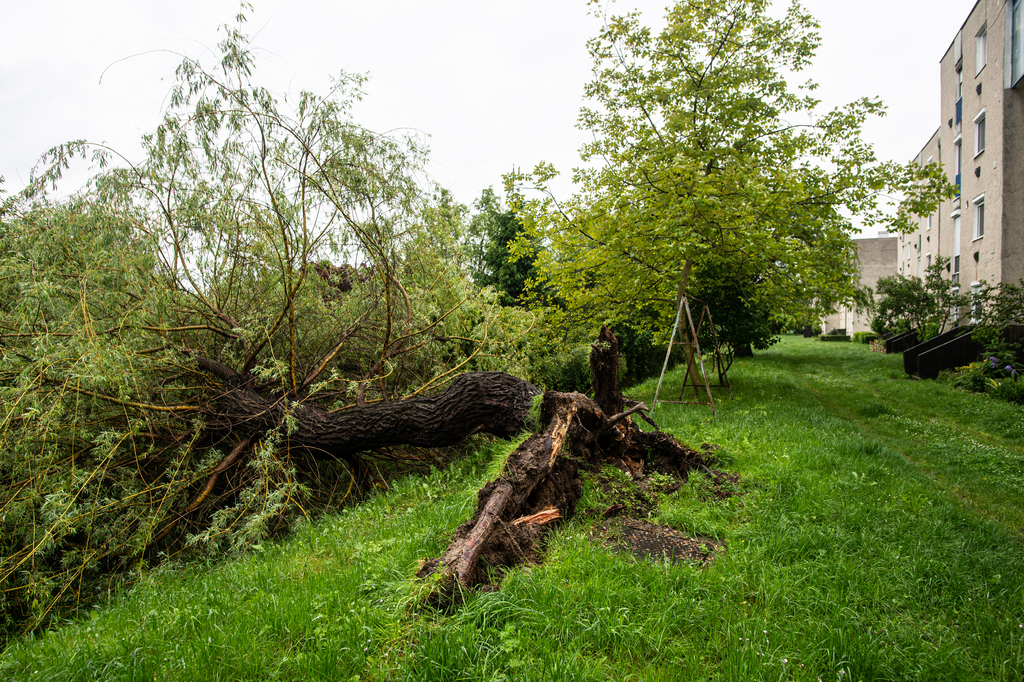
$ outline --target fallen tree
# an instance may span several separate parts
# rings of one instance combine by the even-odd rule
[[[53,614],[67,615],[167,557],[224,556],[284,532],[296,521],[336,509],[406,471],[444,463],[448,454],[414,449],[450,445],[480,431],[505,436],[521,429],[537,389],[511,375],[525,375],[525,337],[536,318],[526,310],[501,308],[495,293],[472,286],[458,241],[467,210],[422,177],[425,152],[416,139],[378,134],[358,126],[349,116],[363,78],[341,74],[330,92],[280,100],[256,83],[246,35],[229,29],[219,58],[208,67],[187,57],[179,68],[161,125],[142,140],[142,158],[124,164],[104,146],[74,140],[45,153],[26,190],[0,199],[0,584],[0,637],[44,625]],[[48,196],[70,161],[79,155],[99,160],[97,174],[77,193]]]
[[[542,430],[525,440],[507,459],[500,476],[479,490],[476,513],[458,528],[443,555],[426,561],[417,574],[421,579],[436,574],[442,599],[457,596],[459,589],[489,583],[494,577],[491,572],[532,560],[547,529],[558,519],[571,517],[582,492],[581,470],[612,462],[639,479],[652,470],[684,477],[691,468],[707,468],[701,454],[687,448],[664,432],[642,432],[631,416],[647,409],[642,403],[624,411],[610,412],[625,405],[617,384],[618,342],[608,328],[603,328],[598,342],[594,344],[591,355],[592,380],[597,402],[580,393],[545,392],[540,408]]]

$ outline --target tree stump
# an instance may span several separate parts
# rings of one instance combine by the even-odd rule
[[[684,446],[666,433],[644,433],[629,416],[646,408],[642,403],[623,413],[623,399],[617,383],[617,340],[606,327],[591,353],[593,385],[604,405],[579,393],[545,392],[541,406],[542,431],[531,436],[509,456],[500,476],[480,488],[476,513],[458,528],[443,555],[426,561],[417,575],[422,578],[437,574],[441,600],[457,598],[458,590],[488,583],[494,578],[488,569],[500,570],[537,559],[544,534],[557,524],[557,518],[571,519],[583,489],[580,469],[594,469],[610,461],[637,476],[644,476],[646,470],[672,471],[685,477],[687,470],[705,465],[701,454]],[[605,405],[620,412],[607,413]]]

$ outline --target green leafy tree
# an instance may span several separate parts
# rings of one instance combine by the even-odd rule
[[[499,292],[502,305],[522,305],[528,281],[536,276],[534,262],[536,249],[535,244],[532,253],[526,253],[515,259],[511,258],[511,245],[518,239],[529,241],[515,213],[504,208],[501,201],[489,187],[483,191],[481,197],[473,206],[477,211],[470,224],[471,239],[470,243],[474,266],[473,277],[477,285],[494,287]]]
[[[970,294],[955,293],[949,280],[943,279],[944,269],[950,258],[939,256],[932,265],[927,268],[925,278],[907,277],[898,274],[879,278],[875,292],[879,297],[875,307],[875,316],[872,322],[872,329],[878,333],[891,332],[899,333],[919,329],[922,340],[930,338],[951,326],[960,323],[972,301]]]
[[[599,34],[589,42],[594,77],[584,91],[591,104],[581,111],[578,125],[594,137],[580,152],[586,165],[573,173],[579,191],[567,200],[556,200],[547,187],[557,171],[543,162],[531,174],[513,173],[505,178],[509,195],[519,191],[519,210],[531,236],[546,244],[536,261],[543,285],[565,302],[564,323],[592,326],[604,322],[647,320],[664,333],[670,328],[677,292],[687,263],[694,265],[690,288],[705,292],[730,283],[733,271],[743,273],[741,300],[751,313],[808,320],[854,297],[856,260],[849,215],[857,215],[866,226],[885,224],[909,230],[908,221],[888,216],[886,196],[903,193],[903,213],[926,214],[950,189],[939,168],[880,162],[860,136],[866,118],[884,113],[882,103],[865,98],[831,111],[819,112],[811,83],[792,91],[785,79],[786,72],[798,73],[809,63],[819,42],[814,19],[795,2],[781,19],[770,17],[768,0],[709,0],[700,3],[678,2],[669,7],[664,30],[657,34],[640,24],[637,14],[607,17]],[[728,267],[700,268],[710,262]]]
[[[468,369],[522,371],[517,359],[530,315],[503,307],[468,283],[455,232],[466,213],[446,195],[417,183],[424,156],[416,141],[379,135],[354,124],[349,113],[363,79],[342,74],[326,96],[303,92],[289,105],[254,83],[247,37],[229,28],[216,69],[188,59],[181,64],[162,124],[143,140],[144,161],[101,170],[88,187],[68,200],[52,201],[46,193],[74,157],[98,149],[101,166],[113,157],[104,150],[78,141],[51,150],[27,191],[5,200],[0,211],[0,492],[0,591],[6,628],[36,624],[102,593],[114,579],[173,552],[241,549],[374,483],[380,461],[411,461],[416,456],[374,451],[344,435],[369,424],[350,415],[359,407],[424,393]]]
[[[734,357],[750,357],[754,349],[765,350],[777,341],[782,323],[774,317],[763,301],[755,302],[751,294],[758,288],[760,274],[756,272],[745,273],[736,270],[734,265],[724,260],[712,261],[697,266],[694,277],[695,285],[689,289],[694,298],[707,304],[712,314],[716,333],[728,366]],[[709,348],[713,340],[710,336],[710,330],[705,330],[705,338],[701,339],[702,346]]]

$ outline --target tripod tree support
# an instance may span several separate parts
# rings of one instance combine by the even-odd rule
[[[693,404],[709,405],[717,418],[717,413],[711,388],[728,388],[731,399],[732,393],[721,352],[716,330],[707,304],[697,299],[692,299],[701,306],[701,313],[695,324],[689,303],[689,299],[685,294],[685,283],[689,268],[684,269],[684,278],[681,284],[677,307],[677,313],[668,345],[660,377],[651,409],[653,411],[658,403],[661,389],[673,346],[683,345],[686,364],[679,400],[660,400],[664,403]],[[703,351],[700,346],[700,333],[705,321],[709,324],[714,350],[712,355],[713,369],[718,373],[718,384],[712,384],[709,378]],[[684,400],[688,386],[692,386],[694,393],[694,400]],[[707,401],[701,400],[701,387],[706,394]],[[680,331],[680,323],[685,312],[684,328]],[[676,340],[678,331],[680,341]]]

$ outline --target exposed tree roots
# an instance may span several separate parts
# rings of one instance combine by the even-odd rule
[[[598,403],[579,393],[546,392],[541,407],[542,431],[528,438],[509,456],[499,478],[486,484],[479,492],[476,514],[458,528],[443,555],[426,561],[417,575],[422,578],[438,574],[442,600],[458,594],[459,587],[468,588],[492,582],[491,572],[534,560],[543,536],[557,516],[570,519],[582,492],[581,470],[594,469],[607,462],[617,464],[635,478],[644,477],[649,470],[685,477],[690,468],[707,467],[701,454],[682,445],[666,433],[642,433],[629,415],[644,406],[639,405],[623,413],[623,399],[617,385],[617,340],[605,329],[592,352],[591,362],[596,396],[619,413],[608,414]]]

